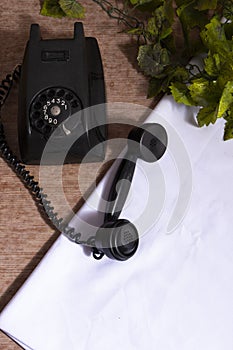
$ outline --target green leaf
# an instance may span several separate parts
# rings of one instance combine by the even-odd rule
[[[168,93],[168,94],[171,93],[170,87],[171,82],[176,82],[187,83],[187,82],[189,79],[189,72],[185,67],[179,66],[173,67],[175,66],[169,65],[164,69],[163,73],[157,75],[156,78],[156,79],[160,79],[162,83],[161,90],[162,91]]]
[[[233,104],[233,81],[228,81],[223,91],[219,104],[217,116],[219,118],[223,116],[229,109]]]
[[[223,56],[221,59],[221,68],[219,74],[217,78],[217,83],[221,91],[224,89],[227,82],[233,80],[233,53],[232,53],[228,55],[226,53],[226,56],[223,60]],[[225,60],[226,58],[226,62]]]
[[[198,113],[197,116],[198,125],[201,127],[205,125],[207,126],[211,123],[213,124],[215,123],[217,119],[216,107],[214,104],[213,106],[209,106],[201,108]]]
[[[224,130],[224,141],[228,140],[233,139],[233,119],[228,119],[226,122]]]
[[[172,0],[168,0],[164,2],[164,13],[166,18],[171,25],[174,21],[175,11],[174,12],[173,2]]]
[[[186,84],[179,82],[172,82],[170,86],[170,89],[173,96],[176,102],[181,103],[182,103],[189,106],[194,105],[195,105],[195,103],[192,99],[190,95],[189,91],[186,85]]]
[[[232,21],[233,19],[233,4],[232,0],[225,0],[225,2],[223,10],[223,17],[224,17],[228,20]]]
[[[61,9],[59,2],[59,0],[45,0],[43,3],[40,13],[40,14],[44,16],[48,16],[57,18],[61,18],[66,16],[65,12]]]
[[[129,0],[130,3],[134,6],[141,11],[153,12],[157,7],[163,4],[164,0]]]
[[[197,9],[200,11],[214,9],[216,9],[217,5],[217,0],[198,0],[197,5]]]
[[[194,1],[190,0],[177,0],[175,1],[177,6],[177,7],[181,7],[180,6],[189,4],[189,3]]]
[[[187,68],[186,68],[182,66],[177,66],[174,70],[171,75],[171,79],[174,80],[181,82],[185,82],[189,80],[189,76],[190,74]]]
[[[227,22],[223,24],[225,25],[223,25],[226,37],[228,40],[232,40],[233,36],[233,18],[231,22]]]
[[[221,61],[219,56],[220,55],[216,53],[216,54],[211,55],[211,54],[209,51],[208,57],[204,60],[205,66],[205,70],[208,74],[209,75],[213,77],[217,77],[220,71],[221,67]]]
[[[128,35],[129,34],[135,35],[139,35],[143,34],[143,29],[141,28],[133,28],[129,30],[127,30]]]
[[[161,79],[151,78],[149,82],[148,90],[147,94],[147,98],[151,98],[158,95],[161,91],[162,93],[162,87],[163,89],[162,83],[163,85],[163,80]]]
[[[225,55],[229,53],[231,50],[231,46],[229,45],[229,41],[227,41],[224,30],[224,27],[222,23],[215,17],[214,17],[201,33],[201,38],[206,47],[212,52],[210,53],[218,53],[221,58],[225,59]]]
[[[157,24],[157,22],[155,16],[152,17],[148,19],[147,27],[146,29],[149,35],[157,37],[159,34],[159,30]]]
[[[187,3],[185,1],[177,10],[177,14],[181,21],[183,28],[188,35],[188,31],[196,26],[202,29],[208,22],[208,20],[206,14],[199,11],[195,8],[196,2],[195,0],[192,1]]]
[[[75,0],[59,0],[59,5],[60,3],[61,8],[65,13],[67,16],[67,17],[83,19],[85,16],[85,11],[84,7],[77,1]]]
[[[139,66],[143,71],[145,74],[154,77],[163,72],[166,66],[168,66],[170,62],[169,57],[168,51],[164,48],[162,48],[160,44],[157,44],[153,45],[143,45],[139,47],[138,58],[137,56]]]
[[[172,33],[172,27],[171,27],[174,17],[174,11],[172,6],[172,2],[173,1],[169,0],[165,2],[163,6],[158,7],[154,12],[153,17],[149,18],[148,20],[147,29],[146,29],[149,35],[154,36],[155,36],[155,38],[159,37],[159,41],[164,39]]]
[[[149,3],[153,0],[130,0],[130,3],[133,5],[142,5],[148,3]]]
[[[171,60],[173,60],[176,64],[177,60],[177,56],[178,58],[179,56],[179,63],[181,63],[181,59],[179,55],[177,54],[179,49],[177,45],[178,43],[175,39],[173,33],[173,31],[170,35],[163,39],[163,46],[166,47],[171,56]]]
[[[227,117],[225,117],[226,121],[225,127],[224,130],[224,138],[223,136],[224,141],[229,140],[233,138],[233,109],[232,107]]]
[[[204,27],[208,23],[208,19],[206,13],[202,11],[202,12],[198,11],[195,7],[196,7],[196,1],[194,0],[188,3],[184,2],[177,10],[177,14],[180,20],[182,27],[185,44],[185,55],[189,58],[201,52],[205,51],[202,43],[200,39],[199,33]]]
[[[217,83],[201,77],[202,78],[197,78],[192,81],[192,82],[188,87],[191,96],[196,105],[206,107],[213,104],[216,104],[220,97],[219,95],[219,91],[217,87]]]

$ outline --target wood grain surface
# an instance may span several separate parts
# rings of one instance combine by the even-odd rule
[[[6,305],[30,274],[60,233],[54,231],[44,220],[40,215],[31,196],[4,161],[0,158],[0,244],[0,311]],[[84,22],[86,36],[93,36],[98,39],[104,67],[108,102],[119,102],[136,103],[143,106],[153,105],[153,101],[146,99],[147,81],[137,69],[136,60],[136,46],[134,40],[127,35],[119,32],[119,26],[117,22],[111,19],[91,0],[82,1],[87,10]],[[72,37],[74,19],[55,19],[39,15],[40,7],[40,0],[2,0],[0,4],[0,80],[15,67],[14,66],[22,61],[25,45],[28,38],[31,23],[40,23],[43,38],[59,38]],[[64,191],[70,206],[77,209],[83,202],[77,178],[79,170],[79,165],[65,165],[63,171],[63,181]],[[8,140],[13,149],[17,151],[17,89],[15,89],[3,111],[3,118]],[[1,332],[0,335],[0,350],[16,350],[21,348]],[[128,132],[127,128],[121,126],[109,130],[110,137],[126,137]],[[92,179],[93,169],[91,164],[86,169],[84,185],[88,188]],[[39,172],[39,166],[29,166],[29,168],[37,179]],[[97,172],[101,178],[106,168],[104,165]]]

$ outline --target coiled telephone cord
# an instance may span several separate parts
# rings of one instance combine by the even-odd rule
[[[54,211],[54,207],[52,207],[51,203],[47,198],[47,196],[40,187],[37,181],[34,180],[34,178],[17,157],[18,156],[14,155],[7,143],[5,135],[4,128],[1,118],[1,112],[3,105],[4,105],[15,82],[19,81],[21,70],[21,65],[17,65],[11,74],[7,74],[6,78],[1,81],[0,88],[0,152],[1,156],[5,161],[11,168],[19,178],[32,195],[37,205],[39,210],[43,215],[45,212],[53,226],[61,232],[70,240],[78,244],[83,244],[88,246],[92,246],[93,255],[95,259],[102,259],[103,254],[96,249],[93,245],[94,245],[93,237],[92,237],[86,241],[81,241],[81,233],[76,232],[74,228],[69,226],[65,223],[63,218],[58,218],[58,214]]]

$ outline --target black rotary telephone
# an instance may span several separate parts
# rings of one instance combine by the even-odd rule
[[[137,159],[140,158],[147,162],[155,162],[161,158],[166,150],[168,140],[166,131],[162,125],[151,123],[133,128],[128,137],[128,148],[125,156],[122,160],[112,182],[108,197],[104,222],[95,235],[87,240],[82,240],[82,234],[66,224],[62,218],[58,218],[46,195],[32,176],[22,163],[30,163],[39,164],[44,147],[50,135],[58,130],[57,137],[58,141],[69,136],[77,131],[77,126],[82,129],[83,135],[72,147],[67,156],[67,162],[80,161],[92,148],[97,149],[88,160],[101,160],[104,156],[104,148],[94,147],[106,139],[106,129],[104,122],[106,117],[104,109],[97,109],[100,113],[96,115],[82,113],[82,110],[105,101],[104,85],[102,65],[97,43],[94,38],[84,38],[82,24],[75,23],[74,39],[56,40],[41,40],[39,26],[32,24],[30,38],[25,52],[22,73],[19,66],[0,83],[0,112],[15,81],[20,80],[19,101],[19,136],[21,161],[13,154],[5,138],[4,127],[0,118],[0,152],[2,157],[22,181],[32,194],[39,208],[45,211],[53,225],[69,239],[73,242],[91,247],[95,259],[100,259],[105,255],[111,259],[122,261],[127,260],[134,255],[137,250],[139,242],[139,235],[135,226],[127,220],[119,217],[125,204],[134,174]],[[68,129],[66,122],[73,113],[77,119]],[[52,151],[59,156],[59,147]],[[51,163],[55,159],[51,153]],[[93,121],[96,126],[92,129]],[[100,118],[99,125],[96,119]]]
[[[18,129],[20,156],[24,164],[39,164],[46,143],[53,132],[57,129],[53,137],[55,144],[50,155],[48,155],[50,163],[55,162],[59,158],[59,154],[65,146],[68,138],[75,138],[76,133],[80,135],[70,149],[66,158],[66,162],[79,162],[85,157],[85,161],[99,161],[104,159],[105,150],[102,143],[106,138],[106,115],[104,107],[96,109],[94,114],[91,109],[83,115],[81,111],[89,107],[105,103],[105,91],[103,69],[97,39],[90,37],[85,38],[82,23],[74,23],[74,38],[68,39],[42,40],[39,24],[31,24],[30,37],[26,47],[21,73],[19,91]],[[92,125],[97,125],[93,129]]]

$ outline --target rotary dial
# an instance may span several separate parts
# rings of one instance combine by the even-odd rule
[[[44,135],[49,136],[54,130],[57,126],[63,122],[70,116],[82,109],[81,103],[79,99],[75,93],[68,89],[56,87],[54,88],[46,89],[39,93],[33,100],[30,112],[30,119],[32,127]]]

